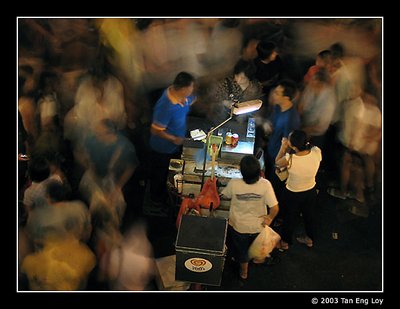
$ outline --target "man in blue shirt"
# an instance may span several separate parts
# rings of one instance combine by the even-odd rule
[[[271,90],[270,99],[273,110],[271,117],[272,133],[269,135],[267,149],[265,164],[266,165],[265,172],[266,178],[270,180],[274,189],[277,198],[280,204],[280,211],[276,219],[277,220],[284,218],[286,209],[283,193],[286,184],[280,180],[275,173],[275,160],[280,150],[282,138],[288,138],[289,133],[293,130],[300,128],[300,118],[296,108],[293,103],[293,101],[297,93],[297,88],[295,83],[290,80],[282,80],[278,82],[276,87]]]
[[[272,91],[270,98],[270,100],[273,105],[273,111],[271,116],[272,132],[269,137],[268,146],[268,164],[270,164],[270,170],[265,171],[268,179],[271,176],[275,175],[274,171],[275,159],[280,149],[281,141],[284,136],[286,139],[291,131],[300,128],[300,117],[295,107],[292,102],[296,94],[296,85],[291,80],[283,80],[277,83],[279,84]]]
[[[186,132],[186,120],[191,104],[196,100],[192,94],[194,86],[194,78],[191,74],[184,72],[180,72],[175,78],[173,85],[167,88],[155,105],[151,129],[150,145],[151,149],[151,184],[150,193],[153,207],[163,208],[167,197],[166,183],[168,175],[169,160],[173,158],[180,158],[182,147]]]

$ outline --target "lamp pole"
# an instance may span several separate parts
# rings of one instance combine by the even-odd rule
[[[206,166],[207,154],[211,136],[213,132],[225,124],[232,119],[233,115],[233,114],[238,115],[247,113],[258,110],[261,106],[262,105],[262,101],[258,99],[259,100],[245,101],[247,102],[238,103],[234,103],[231,105],[229,118],[228,118],[221,123],[215,127],[212,127],[207,134],[206,138],[206,142],[203,161],[203,165],[201,185],[201,189],[203,188],[206,170]],[[234,111],[235,108],[235,113]]]
[[[204,184],[206,169],[207,154],[210,140],[211,136],[214,131],[218,129],[232,119],[233,115],[233,108],[232,106],[230,110],[230,114],[229,118],[228,118],[221,123],[215,127],[212,127],[207,134],[205,148],[203,162],[202,174],[201,187],[200,189],[202,189]]]

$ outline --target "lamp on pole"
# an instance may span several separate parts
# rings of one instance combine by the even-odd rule
[[[202,189],[204,184],[206,169],[207,154],[211,136],[213,132],[221,127],[233,118],[233,115],[239,115],[249,113],[260,109],[262,105],[262,101],[258,99],[259,100],[253,100],[239,103],[235,103],[231,105],[230,112],[230,116],[225,120],[216,126],[211,128],[208,132],[206,138],[205,149],[204,153],[202,173],[201,188]]]

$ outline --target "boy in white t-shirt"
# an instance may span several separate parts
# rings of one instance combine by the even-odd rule
[[[222,192],[223,196],[231,199],[229,218],[228,235],[228,247],[236,261],[240,263],[240,275],[241,279],[247,279],[248,273],[248,263],[249,261],[248,250],[251,244],[261,231],[265,225],[270,225],[273,220],[278,213],[279,209],[278,202],[276,198],[274,190],[270,182],[266,179],[260,177],[261,168],[257,159],[252,155],[244,156],[239,164],[243,179],[231,179]]]

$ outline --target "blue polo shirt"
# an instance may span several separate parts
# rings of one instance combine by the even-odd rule
[[[152,123],[161,128],[165,128],[167,133],[181,137],[185,137],[186,131],[186,119],[191,104],[194,100],[196,96],[188,96],[186,99],[184,104],[174,104],[168,96],[168,89],[166,89],[156,104],[154,110]],[[176,145],[173,143],[156,135],[151,134],[150,141],[150,145],[152,149],[158,152],[171,154],[179,151],[180,146]]]
[[[268,146],[268,152],[271,157],[271,159],[275,160],[281,146],[281,142],[283,137],[288,137],[289,133],[293,130],[300,128],[300,117],[297,111],[294,106],[287,110],[282,112],[279,105],[275,105],[273,112],[271,116],[273,129],[272,133],[269,137]]]

